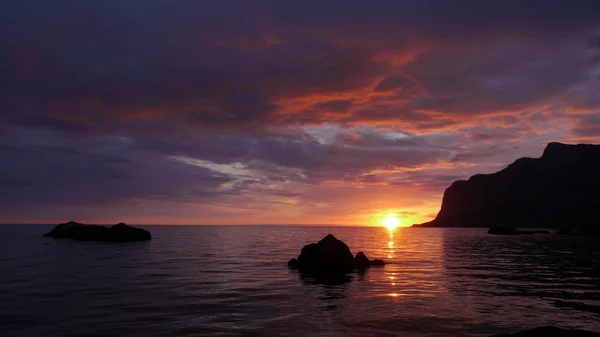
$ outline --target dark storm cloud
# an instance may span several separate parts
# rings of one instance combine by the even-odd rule
[[[507,28],[535,29],[547,31],[560,31],[566,28],[585,27],[597,22],[597,15],[600,10],[600,5],[595,0],[583,0],[568,2],[560,0],[524,0],[491,1],[461,0],[455,1],[433,0],[406,1],[380,0],[367,2],[355,0],[341,2],[333,0],[317,1],[315,0],[291,3],[274,0],[270,2],[283,19],[304,24],[309,19],[311,23],[329,24],[332,20],[338,23],[400,23],[421,32],[428,32],[464,33],[477,34],[482,31]]]
[[[116,199],[155,198],[167,198],[171,200],[181,200],[188,196],[201,194],[215,196],[220,185],[232,180],[229,176],[201,168],[193,167],[155,154],[151,152],[133,150],[126,139],[110,138],[91,140],[86,142],[76,141],[58,133],[29,131],[18,136],[12,133],[6,134],[0,140],[7,145],[0,146],[0,183],[2,187],[0,198],[4,206],[9,207],[22,203],[80,204],[112,202]]]
[[[376,75],[385,73],[387,68],[372,62],[371,58],[380,48],[387,49],[409,43],[415,36],[405,37],[401,32],[405,28],[426,39],[465,40],[464,31],[473,31],[468,35],[485,34],[512,35],[516,29],[523,29],[514,36],[539,36],[539,31],[550,32],[562,27],[566,33],[580,32],[596,23],[600,7],[596,1],[577,1],[566,6],[560,1],[493,2],[465,1],[454,2],[440,1],[382,1],[375,4],[361,2],[313,1],[292,4],[280,1],[261,1],[249,3],[242,1],[179,1],[176,6],[164,1],[110,2],[48,1],[3,1],[1,40],[7,51],[2,58],[2,100],[14,108],[12,114],[28,115],[27,119],[13,118],[13,122],[45,123],[50,113],[59,123],[69,119],[89,127],[111,125],[129,116],[179,118],[208,125],[239,124],[286,121],[274,114],[273,97],[352,90],[367,85]],[[424,84],[435,96],[415,103],[412,108],[479,113],[486,105],[468,102],[475,98],[456,95],[480,85],[492,69],[502,71],[502,63],[514,68],[510,55],[482,64],[467,51],[448,55],[442,51],[426,57],[414,66],[432,72],[413,71],[424,78]],[[494,88],[476,92],[493,109],[528,103],[559,91],[580,76],[568,63],[549,72],[543,67],[518,69],[523,76],[505,79]],[[251,41],[254,35],[283,33],[281,42],[250,52],[226,41]],[[389,76],[377,85],[375,92],[410,86],[412,81],[403,76]],[[357,46],[342,46],[336,41],[349,36],[363,38]],[[318,29],[331,29],[333,33],[329,38],[318,38]],[[456,73],[434,68],[449,63]],[[368,45],[367,39],[387,42],[383,45]],[[307,120],[297,116],[286,120],[294,122]],[[375,21],[384,23],[384,36]],[[475,64],[466,68],[460,64]]]

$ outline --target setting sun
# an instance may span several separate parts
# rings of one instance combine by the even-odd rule
[[[390,214],[386,216],[386,217],[382,222],[383,226],[387,227],[390,230],[392,230],[400,226],[400,221],[394,214]]]

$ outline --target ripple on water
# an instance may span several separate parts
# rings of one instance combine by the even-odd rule
[[[39,236],[48,229],[38,226],[0,226],[0,335],[4,337],[43,336],[293,336],[301,335],[382,336],[481,336],[550,324],[566,328],[578,328],[600,331],[600,245],[598,241],[552,235],[508,237],[488,236],[483,229],[398,229],[392,234],[380,228],[274,227],[249,226],[199,227],[162,226],[150,227],[155,237],[151,242],[119,245],[46,240]],[[330,232],[346,242],[354,252],[361,250],[370,257],[386,259],[390,264],[351,276],[352,282],[337,285],[323,285],[288,270],[285,264],[289,258],[297,256],[302,246],[319,239]]]

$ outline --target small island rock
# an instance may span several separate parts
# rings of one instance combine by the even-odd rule
[[[289,260],[288,265],[289,269],[296,269],[302,273],[315,275],[324,274],[347,274],[357,270],[363,270],[374,265],[380,266],[385,263],[381,260],[376,260],[370,261],[364,253],[360,252],[354,256],[348,246],[342,241],[329,234],[317,243],[312,243],[303,247],[298,258]]]
[[[44,237],[57,238],[66,238],[79,241],[93,241],[116,242],[123,242],[146,241],[152,238],[150,232],[144,229],[133,227],[122,223],[109,227],[97,225],[89,225],[71,221],[57,225],[49,232],[45,234]]]
[[[298,268],[300,272],[317,273],[323,272],[340,273],[351,273],[354,269],[354,257],[346,244],[340,240],[336,239],[333,235],[330,234],[315,244],[314,243],[307,245],[302,248],[301,253],[298,258]]]

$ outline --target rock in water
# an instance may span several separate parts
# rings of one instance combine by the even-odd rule
[[[370,267],[371,263],[367,257],[363,252],[358,252],[355,257],[354,260],[355,268],[358,269],[365,269]]]
[[[592,332],[581,330],[563,330],[558,328],[552,327],[540,327],[535,329],[525,330],[517,333],[511,334],[504,334],[491,336],[494,337],[558,337],[600,337],[600,334]]]
[[[466,180],[455,181],[444,193],[441,208],[435,219],[422,225],[433,227],[491,227],[509,223],[517,227],[543,228],[563,226],[567,224],[580,228],[600,228],[600,223],[597,219],[600,205],[600,145],[587,144],[571,145],[556,143],[549,143],[540,158],[520,158],[501,171],[491,174],[477,174]]]
[[[379,266],[384,266],[385,264],[385,262],[383,260],[379,259],[375,259],[370,261],[370,265],[373,267],[376,266],[381,267]]]
[[[117,242],[123,242],[146,241],[152,239],[150,232],[143,229],[130,226],[123,223],[108,227],[97,225],[90,225],[69,221],[71,222],[63,223],[58,225],[48,233],[43,236],[45,237],[56,238],[66,238],[81,241],[94,241]]]
[[[356,269],[362,270],[368,268],[373,265],[382,265],[385,263],[381,260],[377,260],[369,261],[365,254],[361,252],[357,253],[356,257],[353,256],[348,246],[340,240],[329,234],[316,244],[312,243],[303,247],[300,254],[297,259],[291,259],[288,263],[289,269],[296,269],[303,273],[315,275],[330,274],[345,274],[353,272]]]
[[[354,269],[354,258],[348,246],[343,242],[335,238],[333,235],[329,234],[316,244],[310,244],[302,248],[300,256],[298,258],[298,268],[300,272],[317,273],[323,272],[336,273],[351,273]]]

